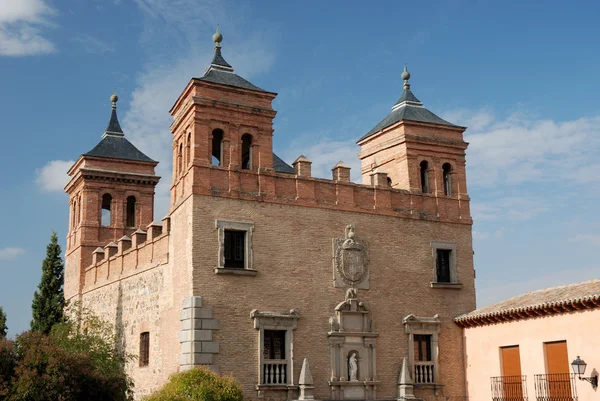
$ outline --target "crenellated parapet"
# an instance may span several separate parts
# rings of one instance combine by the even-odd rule
[[[449,196],[440,196],[440,190],[427,193],[392,188],[388,182],[386,172],[375,171],[372,175],[371,185],[367,185],[350,182],[350,168],[340,161],[332,170],[333,180],[312,177],[307,167],[298,168],[299,163],[309,166],[308,158],[304,157],[294,165],[300,174],[279,173],[269,169],[260,169],[256,172],[247,170],[193,165],[193,180],[187,182],[188,187],[178,192],[257,201],[348,211],[426,220],[445,221],[466,224],[472,224],[469,204],[470,198],[458,191]],[[175,202],[175,207],[186,199],[183,195]]]
[[[92,264],[85,269],[83,292],[84,293],[167,263],[169,258],[170,217],[165,217],[161,223],[153,222],[148,225],[145,231],[139,229],[133,233],[131,237],[123,236],[116,242],[111,242],[103,247],[98,247],[92,253]]]

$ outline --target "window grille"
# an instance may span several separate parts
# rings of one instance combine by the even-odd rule
[[[140,334],[140,342],[139,365],[140,367],[149,366],[149,355],[150,347],[149,343],[150,337],[150,332],[144,332]]]

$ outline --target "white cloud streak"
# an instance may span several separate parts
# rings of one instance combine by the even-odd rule
[[[12,260],[25,253],[25,250],[21,248],[13,247],[8,247],[4,248],[0,248],[0,260]]]
[[[115,48],[114,44],[110,44],[103,41],[99,39],[86,34],[82,34],[72,38],[71,41],[78,43],[82,46],[85,52],[92,54],[114,52]]]
[[[52,53],[56,51],[54,44],[45,37],[43,35],[44,30],[53,25],[49,19],[57,12],[52,8],[43,0],[0,0],[0,55],[17,57]]]
[[[36,171],[37,175],[36,182],[42,191],[49,192],[62,192],[69,179],[67,172],[74,163],[72,160],[64,161],[66,160],[54,160],[49,162],[44,166]]]

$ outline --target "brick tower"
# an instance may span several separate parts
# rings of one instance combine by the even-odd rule
[[[412,92],[409,84],[410,74],[405,67],[402,77],[404,84],[403,94],[392,108],[392,112],[357,142],[361,149],[359,154],[363,183],[369,185],[375,172],[383,172],[387,174],[389,184],[394,188],[407,190],[439,197],[443,196],[461,199],[468,199],[466,186],[465,165],[465,151],[468,145],[463,139],[464,127],[457,126],[444,120],[425,108]]]
[[[145,227],[153,221],[154,189],[159,179],[155,174],[155,167],[158,163],[154,161],[140,151],[126,139],[118,121],[116,110],[117,97],[114,93],[110,99],[112,103],[112,111],[109,123],[99,143],[90,151],[80,156],[68,172],[70,180],[65,189],[69,197],[70,212],[69,229],[67,237],[65,287],[65,298],[70,299],[77,295],[83,286],[84,270],[91,264],[93,251],[98,247],[103,247],[125,235],[129,235],[140,227]]]

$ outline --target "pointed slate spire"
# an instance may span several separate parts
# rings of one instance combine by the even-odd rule
[[[400,77],[404,80],[403,88],[403,92],[400,98],[392,108],[393,111],[399,108],[408,104],[415,106],[422,106],[423,104],[412,92],[410,89],[410,85],[409,80],[411,76],[407,69],[406,63],[403,72]]]
[[[226,71],[233,72],[233,69],[231,65],[225,61],[222,55],[221,51],[221,47],[220,43],[222,42],[223,38],[218,25],[216,31],[212,38],[215,43],[215,53],[211,65],[208,70],[213,68]]]
[[[110,98],[112,105],[112,110],[110,119],[107,127],[102,137],[109,136],[124,136],[124,134],[118,120],[116,110],[116,104],[118,100],[118,97],[115,92]]]

